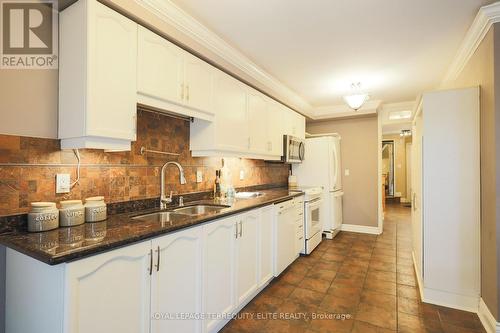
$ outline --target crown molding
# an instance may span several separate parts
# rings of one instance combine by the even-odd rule
[[[382,101],[378,100],[369,100],[357,111],[352,110],[350,107],[344,104],[339,105],[316,107],[313,109],[313,113],[311,115],[311,120],[319,120],[339,118],[361,116],[373,114],[377,113]]]
[[[467,63],[475,52],[493,24],[499,22],[500,22],[500,2],[497,2],[490,5],[481,7],[459,48],[457,53],[449,68],[442,84],[456,80],[465,67]]]
[[[297,107],[298,111],[309,117],[312,112],[312,106],[304,99],[260,67],[213,32],[169,0],[134,0],[137,4],[151,12],[176,29],[187,36],[242,72],[261,84],[268,89],[268,93],[284,100],[283,102]]]

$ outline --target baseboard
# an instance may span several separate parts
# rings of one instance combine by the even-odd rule
[[[418,266],[416,263],[415,254],[412,250],[412,256],[414,267],[416,273],[418,288],[419,288],[420,296],[423,302],[442,306],[477,313],[478,309],[479,300],[477,296],[471,296],[458,294],[427,288],[424,286]]]
[[[456,309],[471,312],[478,313],[479,296],[472,296],[464,295],[443,291],[427,288],[424,287],[422,293],[423,295],[422,300],[423,302],[437,305]]]
[[[412,252],[412,257],[415,273],[415,274],[417,278],[417,285],[420,294],[420,298],[423,299],[423,283],[421,279],[421,274],[419,269],[416,263],[415,254],[413,250]]]
[[[479,304],[478,315],[487,333],[500,333],[500,322],[497,322],[487,306],[484,302],[482,298],[480,298]]]
[[[341,226],[341,230],[343,231],[360,233],[373,234],[377,235],[381,234],[381,231],[379,227],[375,227],[358,225],[346,224],[342,224]]]

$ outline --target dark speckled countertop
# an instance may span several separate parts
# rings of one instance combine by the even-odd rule
[[[182,215],[177,214],[169,220],[160,221],[159,219],[134,219],[135,216],[151,213],[158,212],[158,209],[153,209],[124,214],[110,215],[106,221],[95,223],[86,223],[82,225],[73,227],[63,227],[50,231],[35,233],[29,233],[25,231],[13,231],[0,236],[0,244],[4,245],[48,264],[53,265],[73,261],[134,243],[170,233],[177,230],[212,221],[223,217],[286,200],[303,194],[299,192],[292,192],[285,188],[275,188],[267,190],[261,190],[263,196],[247,199],[236,199],[231,202],[225,201],[203,200],[195,203],[231,205],[219,211],[196,216]],[[186,206],[193,204],[193,202],[188,202]]]

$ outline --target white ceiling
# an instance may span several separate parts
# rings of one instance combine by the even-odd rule
[[[495,1],[489,0],[320,0],[311,1],[296,0],[171,0],[261,67],[316,107],[324,107],[343,104],[341,96],[349,93],[351,82],[360,81],[372,99],[390,103],[415,100],[416,96],[423,91],[435,89],[444,76],[464,36],[481,6]]]

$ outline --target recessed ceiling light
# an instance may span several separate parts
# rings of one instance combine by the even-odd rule
[[[393,111],[389,113],[389,120],[398,120],[407,119],[411,118],[412,114],[412,111]]]

